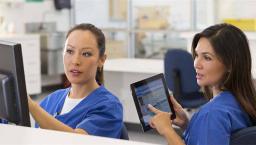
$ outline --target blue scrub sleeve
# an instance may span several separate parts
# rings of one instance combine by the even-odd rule
[[[200,122],[197,127],[198,131],[197,137],[193,139],[196,139],[198,144],[196,145],[229,145],[230,137],[231,132],[230,134],[231,123],[230,123],[228,114],[227,114],[220,110],[214,110],[216,111],[206,113],[206,114],[200,116],[199,121]]]
[[[8,124],[8,121],[3,119],[0,119],[0,123],[3,124]]]
[[[122,119],[123,116],[122,111],[122,105],[116,102],[102,102],[97,104],[96,104],[95,108],[88,112],[87,116],[85,118],[82,122],[78,124],[76,128],[80,128],[85,130],[88,133],[92,135],[102,136],[115,138],[119,138],[121,133],[122,123],[123,122]]]

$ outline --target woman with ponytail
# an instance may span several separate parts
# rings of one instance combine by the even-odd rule
[[[102,31],[93,25],[91,24],[79,24],[69,30],[67,34],[63,55],[63,59],[65,74],[70,84],[68,88],[58,90],[47,96],[40,104],[38,104],[29,98],[29,109],[36,122],[36,127],[75,133],[102,136],[116,138],[120,138],[123,119],[123,113],[122,106],[118,98],[109,92],[103,85],[103,65],[106,59],[105,48],[105,37]]]

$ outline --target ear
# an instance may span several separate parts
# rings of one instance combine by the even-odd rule
[[[233,68],[228,68],[227,71],[229,73],[231,73],[232,69]]]
[[[103,67],[104,64],[107,57],[107,55],[105,54],[99,58],[99,65],[98,66],[99,68]]]
[[[228,72],[226,73],[230,73],[232,70],[232,66],[230,65],[228,66],[226,71]]]

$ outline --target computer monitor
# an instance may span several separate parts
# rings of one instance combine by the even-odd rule
[[[8,121],[8,122],[23,126],[30,126],[30,121],[28,105],[27,94],[25,80],[23,64],[22,52],[20,44],[11,42],[3,41],[0,40],[0,118]]]

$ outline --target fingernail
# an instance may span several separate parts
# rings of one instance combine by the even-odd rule
[[[154,107],[150,104],[148,104],[148,107]]]

